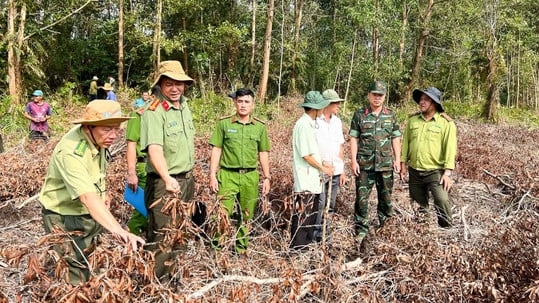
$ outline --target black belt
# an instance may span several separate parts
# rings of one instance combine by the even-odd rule
[[[137,163],[146,162],[146,157],[137,157]]]
[[[243,174],[256,170],[256,168],[222,168],[225,170],[236,172]]]
[[[187,179],[192,177],[192,172],[191,170],[189,171],[176,174],[171,174],[170,176],[176,179]],[[151,172],[147,174],[147,177],[155,179],[159,179],[160,177],[157,173]]]

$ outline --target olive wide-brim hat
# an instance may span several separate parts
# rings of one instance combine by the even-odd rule
[[[157,75],[152,85],[153,88],[160,80],[163,75],[174,80],[181,81],[189,85],[193,84],[194,80],[186,74],[180,62],[173,60],[168,61],[162,61],[159,65]]]
[[[330,101],[324,98],[320,92],[316,91],[308,91],[304,98],[304,102],[301,104],[299,104],[300,107],[316,109],[318,110],[326,107],[329,105]]]
[[[119,124],[124,121],[131,119],[133,117],[123,116],[122,114],[121,107],[119,103],[115,101],[107,100],[98,100],[100,99],[89,102],[82,117],[82,118],[70,122],[73,124],[78,124],[94,126],[99,126],[115,124]]]
[[[435,87],[430,87],[424,90],[416,89],[413,92],[413,98],[415,102],[419,104],[420,99],[421,95],[425,94],[438,105],[440,112],[444,112],[444,110],[442,104],[441,92]]]

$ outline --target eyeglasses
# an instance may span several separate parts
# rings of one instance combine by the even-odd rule
[[[108,135],[115,134],[119,134],[121,130],[121,128],[119,127],[108,127],[104,126],[106,127],[101,127],[101,131],[105,134]]]

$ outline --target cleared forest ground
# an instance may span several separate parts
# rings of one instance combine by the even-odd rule
[[[288,216],[287,207],[292,198],[291,125],[282,120],[294,121],[300,111],[290,110],[276,115],[268,124],[273,147],[271,152],[272,192],[265,203],[253,224],[251,245],[248,256],[236,256],[230,248],[214,252],[204,240],[192,237],[195,227],[184,225],[170,239],[183,242],[185,249],[179,256],[176,277],[166,284],[159,283],[151,275],[152,258],[148,252],[126,252],[110,234],[103,237],[103,243],[90,260],[99,271],[85,286],[73,287],[52,277],[52,270],[63,270],[62,264],[51,262],[50,244],[58,239],[59,235],[43,237],[39,203],[31,197],[38,193],[45,173],[48,159],[56,140],[44,145],[23,142],[0,156],[0,302],[333,302],[539,302],[539,190],[536,185],[539,181],[539,131],[522,127],[488,125],[457,121],[459,148],[455,187],[451,190],[455,226],[448,230],[438,229],[433,212],[430,221],[418,224],[405,184],[395,181],[394,204],[399,213],[381,229],[376,229],[375,192],[371,196],[371,231],[362,250],[353,241],[352,217],[354,196],[354,181],[350,180],[339,195],[337,211],[331,219],[331,235],[326,244],[313,244],[310,250],[301,253],[289,251]],[[210,149],[205,138],[197,138],[197,161],[195,172],[197,183],[196,201],[205,203],[212,216],[205,227],[208,232],[227,223],[220,219],[213,196],[209,191],[207,175]],[[125,176],[125,163],[122,143],[115,146],[116,152],[109,170],[108,183],[115,202],[112,207],[114,214],[125,223],[132,210],[122,199]],[[176,210],[179,220],[191,212],[191,205],[178,203]]]

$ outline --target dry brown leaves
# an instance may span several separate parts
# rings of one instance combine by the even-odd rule
[[[52,244],[62,240],[67,236],[59,232],[45,237],[39,222],[27,219],[39,217],[39,207],[35,201],[18,210],[17,205],[37,193],[41,185],[47,162],[34,159],[37,153],[46,160],[55,142],[39,146],[22,145],[1,155],[0,215],[0,277],[0,302],[343,302],[531,302],[539,300],[538,242],[539,236],[538,190],[539,172],[536,143],[539,139],[538,131],[512,127],[479,125],[457,122],[459,133],[459,152],[455,186],[451,193],[455,226],[448,230],[438,229],[434,213],[426,223],[417,223],[413,205],[409,202],[406,185],[396,181],[394,192],[394,204],[400,214],[391,220],[381,229],[376,229],[375,192],[371,197],[372,228],[363,250],[359,249],[353,239],[352,218],[354,198],[354,181],[349,182],[340,193],[337,212],[331,216],[331,237],[326,247],[315,243],[310,250],[303,252],[288,251],[289,208],[291,199],[292,183],[290,134],[293,122],[301,113],[291,105],[268,124],[273,147],[271,155],[272,190],[268,198],[271,207],[265,213],[260,210],[250,227],[252,233],[248,255],[237,255],[233,253],[235,226],[222,212],[208,186],[209,145],[207,137],[197,138],[197,160],[195,168],[196,194],[193,203],[186,203],[172,197],[167,198],[166,209],[176,219],[167,231],[167,239],[163,245],[171,247],[181,244],[175,275],[169,282],[161,283],[153,277],[153,255],[147,251],[126,249],[118,239],[106,234],[102,236],[102,243],[89,258],[94,273],[88,283],[74,287],[55,278],[65,272],[65,266],[51,248]],[[113,196],[112,212],[124,224],[133,210],[122,199],[125,182],[125,163],[123,151],[113,156],[108,178],[108,190]],[[193,211],[194,202],[204,203],[208,210],[208,219],[202,227],[194,226],[189,219]],[[227,240],[221,252],[211,249],[208,240],[217,230],[225,234]]]

